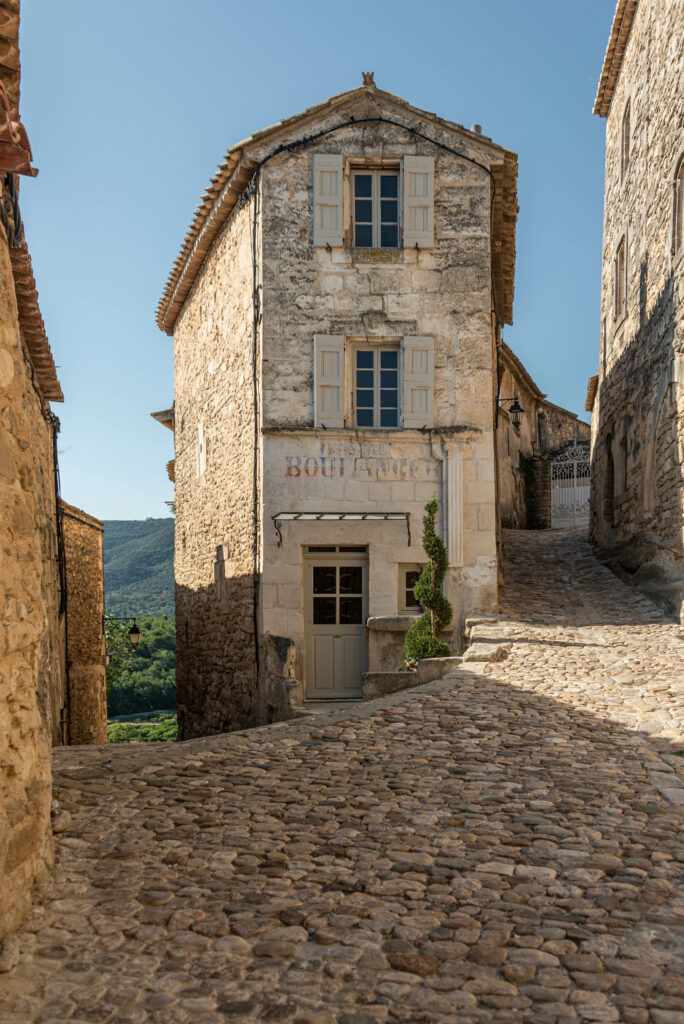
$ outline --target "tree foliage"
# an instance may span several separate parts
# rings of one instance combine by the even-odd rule
[[[446,547],[435,531],[435,521],[438,510],[436,495],[426,504],[423,525],[422,545],[429,560],[414,587],[414,594],[420,605],[425,609],[424,613],[406,633],[405,644],[407,662],[414,663],[422,658],[441,657],[448,656],[450,652],[448,645],[439,639],[440,632],[450,624],[453,616],[451,605],[441,592],[441,585],[445,577],[448,561]]]
[[[111,615],[105,615],[105,647],[107,659],[106,677],[108,694],[112,687],[118,685],[124,672],[131,664],[135,655],[135,652],[128,635],[130,626],[127,622],[119,620]]]
[[[142,634],[137,648],[133,653],[128,636],[129,623],[123,623],[126,640],[130,654],[118,671],[114,670],[110,678],[111,659],[107,670],[108,688],[108,712],[110,716],[133,714],[140,712],[176,708],[175,681],[175,619],[165,616],[161,617],[143,616],[137,620]]]

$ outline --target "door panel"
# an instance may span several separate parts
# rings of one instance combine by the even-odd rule
[[[327,699],[359,698],[362,694],[361,680],[368,667],[368,644],[366,636],[368,561],[364,558],[330,554],[330,556],[306,557],[304,579],[305,583],[306,655],[307,694],[310,698]]]

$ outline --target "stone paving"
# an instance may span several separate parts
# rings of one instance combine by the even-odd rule
[[[506,656],[496,664],[466,665],[439,682],[327,715],[185,744],[62,749],[55,753],[57,860],[54,888],[0,955],[0,1021],[4,1024],[74,1020],[103,1024],[218,1024],[225,1021],[330,1024],[595,1021],[664,1024],[684,1023],[684,911],[681,832],[684,784],[684,631],[596,562],[578,532],[507,534],[503,619],[474,627],[472,641],[503,643]]]

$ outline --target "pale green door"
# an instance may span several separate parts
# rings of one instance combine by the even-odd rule
[[[368,668],[368,643],[365,625],[368,613],[368,559],[357,555],[346,555],[339,550],[335,553],[317,555],[313,552],[305,558],[305,612],[307,637],[306,656],[307,696],[311,699],[359,699],[362,695],[362,677]]]

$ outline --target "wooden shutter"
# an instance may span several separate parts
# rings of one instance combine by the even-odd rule
[[[434,246],[434,157],[405,156],[403,160],[403,243],[405,248]]]
[[[403,338],[402,343],[403,361],[403,398],[402,421],[405,428],[433,427],[434,423],[434,341],[433,337],[413,336]]]
[[[313,154],[313,211],[314,221],[313,238],[315,246],[343,246],[343,207],[342,203],[343,187],[343,159],[341,155],[331,154]]]
[[[314,335],[314,426],[319,427],[323,426],[330,428],[344,426],[344,337],[331,335]]]

